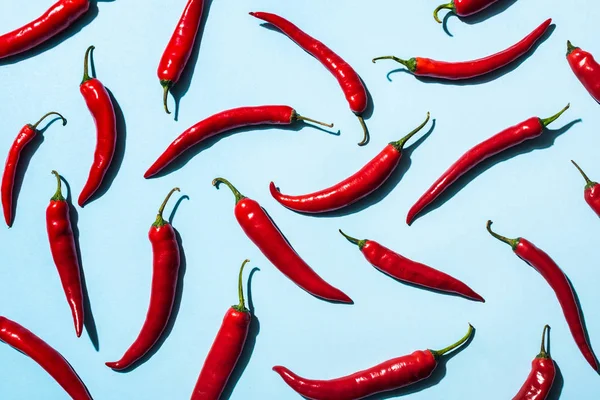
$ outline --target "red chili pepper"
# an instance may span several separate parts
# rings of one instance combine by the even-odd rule
[[[164,52],[158,67],[158,77],[164,89],[164,94],[163,98],[165,111],[170,114],[167,103],[168,92],[171,87],[178,82],[192,52],[193,48],[201,23],[204,5],[204,0],[188,0],[187,4],[175,30]]]
[[[56,171],[52,171],[57,180],[57,188],[56,192],[52,198],[46,212],[46,221],[49,241],[53,259],[58,271],[64,291],[71,309],[74,321],[77,336],[80,337],[83,329],[84,319],[84,308],[82,286],[80,274],[80,268],[69,213],[69,206],[62,194],[61,185],[61,177]]]
[[[518,393],[512,400],[545,400],[548,396],[551,390],[556,374],[556,367],[545,347],[546,332],[548,332],[548,337],[550,328],[547,324],[544,328],[542,338],[541,351],[532,362],[532,366],[530,374]]]
[[[300,115],[292,108],[288,106],[270,105],[266,106],[244,107],[227,110],[211,116],[201,121],[185,131],[176,139],[175,139],[163,153],[147,171],[144,175],[146,179],[158,173],[187,150],[193,146],[213,136],[241,127],[259,125],[289,125],[297,121],[304,121],[311,122],[328,127],[333,127],[333,124],[328,124],[309,118]]]
[[[416,351],[412,354],[392,359],[365,370],[340,378],[329,380],[314,380],[302,378],[283,366],[276,366],[272,369],[278,373],[291,388],[306,398],[313,400],[358,400],[379,393],[398,389],[412,384],[427,378],[431,375],[437,366],[440,357],[465,343],[472,336],[473,328],[469,323],[469,329],[466,335],[458,342],[440,351],[428,350]]]
[[[537,117],[533,117],[523,122],[508,128],[503,131],[480,143],[465,153],[424,193],[408,212],[406,222],[410,225],[418,214],[428,205],[434,201],[443,192],[463,175],[485,160],[523,142],[537,137],[541,135],[546,127],[560,117],[571,105],[567,105],[565,108],[553,116],[545,119],[541,119]]]
[[[84,14],[88,11],[90,4],[90,0],[60,0],[49,9],[39,18],[13,31],[0,36],[0,59],[21,53],[31,49],[45,42],[51,38],[69,27]]]
[[[498,1],[499,0],[451,0],[449,3],[440,5],[434,10],[433,14],[434,18],[438,23],[442,23],[442,21],[437,14],[443,9],[447,9],[454,13],[460,17],[464,17],[472,15],[477,13],[485,9]]]
[[[11,228],[13,221],[13,195],[14,183],[20,157],[23,150],[33,139],[38,133],[37,127],[42,123],[44,119],[51,115],[55,115],[62,119],[64,127],[68,121],[60,114],[56,112],[50,112],[42,117],[38,122],[32,125],[28,124],[23,127],[16,138],[11,147],[8,154],[2,179],[1,188],[1,194],[4,217],[7,225]]]
[[[33,359],[39,365],[75,400],[92,400],[84,384],[68,362],[64,359],[62,355],[33,333],[17,323],[4,317],[0,317],[0,340],[17,350]]]
[[[245,305],[242,280],[244,267],[250,260],[245,260],[241,267],[239,274],[238,288],[239,304],[229,308],[224,318],[220,329],[206,358],[191,398],[193,400],[218,400],[226,385],[229,378],[235,367],[244,347],[249,330],[252,316],[250,312]]]
[[[114,108],[110,97],[105,87],[98,79],[90,77],[88,70],[88,59],[91,51],[94,50],[94,46],[90,46],[85,53],[83,81],[80,86],[80,90],[89,109],[94,119],[97,130],[97,144],[94,156],[94,161],[92,165],[88,179],[79,197],[78,202],[79,206],[83,206],[99,188],[110,165],[115,151],[117,135],[116,120]]]
[[[294,250],[259,203],[242,195],[230,182],[222,178],[216,178],[213,182],[214,186],[218,188],[219,184],[224,183],[234,193],[236,203],[234,211],[235,216],[242,229],[252,242],[256,245],[272,264],[291,280],[307,292],[315,296],[326,300],[343,303],[352,303],[350,297],[321,278]]]
[[[586,181],[586,185],[584,191],[584,199],[599,217],[600,215],[600,186],[597,182],[591,181],[588,177],[575,161],[572,160],[572,162],[579,171]]]
[[[573,72],[593,98],[598,102],[600,102],[600,65],[597,63],[592,54],[577,47],[572,45],[570,41],[567,42],[568,49],[567,54],[567,60]]]
[[[374,58],[373,62],[384,59],[391,59],[403,65],[412,73],[417,76],[423,76],[451,80],[457,80],[468,79],[487,74],[509,64],[518,59],[529,51],[542,37],[550,25],[552,20],[548,19],[527,36],[519,42],[511,47],[500,52],[481,59],[463,62],[447,62],[418,57],[406,60],[393,56],[386,56]]]
[[[357,172],[348,178],[333,186],[311,194],[292,196],[282,194],[272,181],[270,185],[270,193],[279,203],[288,208],[299,212],[310,213],[319,213],[331,211],[343,208],[367,196],[381,186],[391,175],[398,165],[402,156],[402,150],[406,142],[424,127],[429,120],[429,112],[427,118],[420,126],[398,141],[389,143],[380,153]]]
[[[150,350],[159,339],[169,321],[171,314],[176,292],[180,262],[180,254],[175,232],[171,224],[163,219],[162,215],[165,207],[174,192],[179,192],[180,188],[174,188],[169,193],[160,207],[155,221],[151,227],[148,235],[152,246],[153,256],[153,272],[150,302],[145,322],[137,338],[119,361],[106,363],[107,366],[115,370],[123,370],[130,367]]]
[[[586,337],[585,332],[584,324],[581,316],[581,312],[575,298],[574,291],[567,277],[557,264],[551,259],[549,255],[524,238],[510,239],[497,234],[491,230],[492,221],[488,221],[487,228],[490,234],[497,239],[510,245],[514,252],[543,276],[555,293],[560,304],[572,335],[581,352],[589,364],[593,367],[595,371],[599,371],[599,366],[593,351]]]
[[[484,298],[478,294],[463,282],[447,274],[423,264],[411,260],[383,246],[377,242],[369,240],[359,240],[347,235],[342,230],[338,230],[347,240],[356,245],[368,261],[378,270],[400,281],[436,290],[441,292],[458,294],[469,299],[481,302],[485,302]]]
[[[289,21],[277,15],[264,12],[251,12],[250,15],[267,22],[273,25],[292,40],[299,46],[318,60],[334,75],[343,91],[351,109],[358,118],[363,129],[364,133],[364,139],[358,144],[361,146],[367,144],[369,140],[367,127],[362,116],[366,109],[368,104],[368,99],[366,89],[360,77],[352,67],[338,55],[321,42],[310,36]]]

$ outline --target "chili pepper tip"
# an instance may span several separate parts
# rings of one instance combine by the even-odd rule
[[[433,14],[435,21],[441,24],[442,22],[438,15],[439,11],[440,11],[443,9],[448,9],[452,11],[456,10],[455,9],[453,1],[449,3],[440,5],[434,10]]]

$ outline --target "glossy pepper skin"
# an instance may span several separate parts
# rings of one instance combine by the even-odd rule
[[[250,260],[245,260],[239,272],[238,288],[239,304],[230,307],[225,316],[219,331],[207,356],[192,395],[191,400],[218,400],[226,386],[228,380],[243,350],[249,330],[252,316],[246,307],[243,292],[243,268]]]
[[[375,394],[401,388],[413,384],[429,377],[437,366],[440,357],[465,343],[472,336],[473,328],[470,324],[466,335],[458,342],[442,350],[437,351],[429,350],[416,351],[411,354],[389,360],[368,369],[340,378],[328,380],[315,380],[303,378],[295,374],[285,367],[279,366],[272,367],[293,390],[308,399],[315,400],[353,400],[362,399]]]
[[[515,61],[528,52],[543,36],[552,22],[552,20],[548,19],[522,40],[514,45],[502,51],[484,58],[470,61],[460,62],[449,62],[439,61],[427,58],[418,57],[407,60],[392,56],[385,56],[374,58],[372,62],[385,59],[391,59],[405,66],[413,75],[450,80],[458,80],[469,79],[487,74],[505,66]]]
[[[65,390],[72,399],[77,400],[90,400],[92,399],[84,384],[68,362],[64,359],[62,355],[33,333],[17,323],[4,317],[0,317],[0,340],[34,360],[38,364]]]
[[[155,221],[151,227],[148,235],[152,246],[153,258],[153,268],[152,283],[149,306],[146,319],[137,338],[118,362],[106,362],[107,367],[117,370],[123,370],[132,366],[152,348],[161,336],[170,318],[176,293],[180,263],[180,254],[175,232],[171,224],[164,220],[162,215],[167,202],[175,192],[179,192],[179,188],[173,188],[165,199],[160,208]]]
[[[251,241],[256,245],[272,264],[297,285],[312,295],[325,300],[342,303],[352,303],[350,297],[321,278],[294,250],[259,203],[242,195],[230,182],[222,178],[216,178],[212,184],[217,187],[221,184],[228,186],[233,193],[236,201],[234,212],[236,218],[242,229]]]
[[[598,102],[600,102],[600,66],[591,53],[585,51],[580,48],[575,46],[569,41],[567,43],[567,60],[573,72],[593,98]]]
[[[61,280],[62,285],[73,316],[77,336],[80,337],[82,333],[84,322],[84,307],[82,285],[79,262],[76,249],[69,213],[69,206],[62,194],[61,185],[61,177],[56,171],[52,171],[57,180],[57,188],[56,192],[52,198],[46,212],[46,222],[48,235],[52,256]]]
[[[163,98],[165,111],[170,114],[167,103],[168,92],[171,87],[178,82],[184,70],[191,55],[193,48],[201,23],[204,6],[204,0],[188,0],[177,26],[164,52],[158,67],[158,77],[164,90]]]
[[[359,75],[350,65],[324,44],[304,32],[291,22],[275,14],[263,12],[252,12],[249,14],[274,26],[287,36],[304,50],[321,62],[321,63],[337,80],[345,96],[350,108],[358,118],[364,131],[364,138],[358,145],[365,145],[369,142],[368,132],[362,115],[368,107],[368,98],[366,89]]]
[[[191,147],[213,136],[241,127],[261,125],[289,125],[298,121],[311,122],[332,128],[334,124],[328,124],[299,115],[292,107],[280,105],[267,105],[265,106],[242,107],[223,111],[213,115],[199,122],[182,133],[179,137],[175,139],[147,171],[144,175],[145,179],[157,174]]]
[[[297,212],[310,213],[322,213],[340,209],[352,204],[374,192],[388,179],[399,164],[405,143],[425,126],[429,120],[429,112],[427,118],[422,124],[406,136],[398,141],[389,143],[383,150],[356,173],[344,180],[330,187],[317,192],[303,195],[293,196],[282,194],[273,182],[270,183],[270,194],[282,205]]]
[[[12,56],[29,50],[45,42],[51,38],[69,27],[84,14],[88,11],[90,4],[90,0],[60,0],[49,9],[40,17],[33,21],[13,31],[0,36],[0,59]]]
[[[1,195],[4,218],[8,226],[11,227],[13,223],[13,214],[14,208],[13,201],[15,201],[13,192],[16,174],[21,154],[25,148],[33,139],[38,133],[37,127],[50,115],[55,115],[62,119],[64,126],[68,122],[63,116],[55,112],[50,112],[43,116],[37,123],[25,125],[21,130],[10,148],[6,161],[1,184]]]
[[[541,351],[532,362],[531,371],[525,382],[513,400],[546,400],[552,388],[556,373],[556,367],[545,347],[545,342],[546,332],[548,332],[548,337],[550,328],[547,324],[544,328],[542,338]]]
[[[115,152],[117,136],[116,118],[113,103],[105,87],[98,79],[90,77],[88,70],[88,61],[90,53],[95,47],[90,45],[85,54],[84,69],[84,75],[83,80],[80,86],[80,91],[95,122],[97,131],[97,143],[93,162],[88,179],[79,197],[78,202],[79,206],[83,207],[84,205],[100,187],[105,175],[109,168]]]
[[[376,269],[398,280],[420,286],[443,292],[457,294],[474,301],[485,302],[484,298],[478,294],[463,282],[447,274],[423,264],[411,260],[372,240],[359,240],[347,235],[341,230],[338,231],[349,241],[357,246],[369,263],[371,263]]]
[[[496,233],[491,230],[492,221],[488,221],[487,228],[490,234],[497,239],[511,246],[516,255],[533,267],[547,282],[554,291],[557,298],[563,311],[565,318],[575,342],[586,360],[592,367],[595,371],[599,371],[599,365],[595,355],[586,337],[583,319],[571,285],[567,277],[557,264],[551,259],[549,255],[529,241],[523,238],[509,239]]]
[[[541,135],[546,127],[560,117],[569,107],[568,104],[563,110],[551,117],[544,119],[533,117],[512,127],[508,128],[475,146],[460,157],[418,200],[409,211],[406,220],[408,225],[412,224],[416,216],[427,206],[439,197],[442,193],[462,176],[485,160],[525,141],[533,139]]]
[[[596,182],[592,181],[579,166],[575,161],[571,161],[579,171],[585,180],[586,184],[584,190],[584,199],[596,214],[600,217],[600,185]]]
[[[478,13],[487,8],[499,0],[453,0],[448,3],[440,5],[435,9],[433,14],[435,19],[438,23],[442,23],[442,21],[437,14],[443,9],[447,9],[455,14],[460,17],[466,17]]]

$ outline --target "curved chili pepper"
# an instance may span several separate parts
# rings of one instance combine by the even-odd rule
[[[180,254],[175,232],[171,224],[163,218],[163,211],[168,201],[175,192],[179,192],[180,188],[174,188],[169,193],[160,207],[155,221],[152,225],[148,235],[152,246],[153,256],[153,272],[150,302],[145,322],[137,338],[119,361],[106,363],[107,366],[115,370],[123,370],[129,368],[152,348],[160,337],[169,321],[171,314],[176,292],[180,262]]]
[[[90,77],[88,70],[88,60],[90,53],[96,47],[90,46],[85,53],[84,66],[84,73],[83,80],[80,86],[80,91],[94,119],[97,130],[97,144],[94,156],[94,161],[92,165],[88,179],[79,197],[78,202],[79,206],[83,206],[99,188],[110,165],[116,148],[117,131],[114,107],[111,99],[105,87],[98,79]]]
[[[177,83],[191,55],[193,48],[201,23],[204,5],[204,0],[188,0],[188,1],[176,28],[163,54],[158,67],[158,77],[164,90],[163,99],[165,111],[170,114],[167,103],[168,92],[173,85]]]
[[[234,212],[236,218],[242,229],[248,237],[261,251],[273,265],[292,281],[309,293],[316,297],[335,302],[346,303],[352,303],[352,299],[340,290],[334,287],[321,278],[294,250],[259,203],[242,195],[230,182],[222,178],[217,178],[211,183],[217,188],[221,183],[226,185],[234,194],[236,202]]]
[[[478,294],[463,282],[447,274],[423,264],[411,260],[383,246],[377,242],[368,239],[362,240],[354,238],[346,234],[340,229],[339,231],[347,240],[356,245],[368,261],[378,270],[398,280],[423,287],[433,289],[441,292],[458,294],[468,299],[481,302],[485,302],[484,298]]]
[[[546,127],[560,117],[571,105],[568,105],[553,116],[545,119],[541,119],[537,117],[533,117],[514,126],[510,127],[475,146],[464,154],[426,191],[412,207],[409,211],[407,217],[406,222],[410,225],[418,214],[428,205],[436,199],[450,186],[466,173],[485,160],[527,140],[533,139],[541,135]]]
[[[573,337],[576,343],[587,362],[593,367],[595,371],[599,371],[599,365],[597,360],[585,334],[584,324],[581,315],[581,311],[576,301],[573,289],[567,277],[557,264],[551,259],[549,255],[524,238],[510,239],[495,233],[491,230],[492,221],[487,221],[487,229],[490,234],[497,239],[511,246],[516,255],[533,267],[536,271],[540,273],[554,291],[563,311],[564,315]]]
[[[575,161],[571,160],[571,161],[579,171],[585,180],[586,184],[584,191],[584,199],[597,215],[600,217],[600,186],[597,182],[591,181],[585,173],[579,166]]]
[[[545,400],[548,396],[551,390],[556,374],[556,367],[545,347],[546,332],[548,332],[548,337],[550,328],[547,324],[544,328],[542,338],[541,351],[532,362],[532,366],[531,371],[525,382],[513,400]]]
[[[235,367],[244,347],[249,330],[252,317],[250,311],[246,308],[243,291],[243,269],[250,260],[245,260],[240,268],[238,286],[239,304],[230,307],[225,316],[211,348],[206,358],[190,400],[218,400],[226,385],[229,378]]]
[[[452,0],[448,3],[438,6],[433,13],[434,18],[438,23],[442,23],[442,21],[437,14],[443,9],[447,9],[460,17],[464,17],[472,15],[477,13],[485,9],[498,1],[499,0]]]
[[[177,138],[171,144],[146,172],[143,177],[148,178],[158,173],[191,147],[213,136],[241,127],[259,125],[289,125],[297,121],[303,121],[315,123],[327,127],[333,127],[333,124],[328,124],[299,115],[294,109],[288,106],[272,105],[265,106],[244,107],[227,110],[213,115],[199,122],[185,131]]]
[[[412,73],[417,76],[423,76],[451,80],[459,80],[468,79],[487,74],[509,64],[518,59],[529,51],[543,36],[553,20],[548,19],[522,40],[516,44],[502,51],[484,58],[470,61],[460,62],[450,62],[438,61],[427,58],[417,57],[406,60],[393,56],[389,56],[377,57],[372,60],[374,63],[378,60],[389,59],[393,60],[403,65]]]
[[[0,59],[21,53],[31,49],[45,42],[51,38],[69,27],[84,14],[88,11],[90,4],[90,0],[60,0],[49,9],[40,17],[33,21],[13,31],[0,36]]]
[[[429,350],[422,350],[416,351],[411,354],[386,361],[371,368],[340,378],[329,380],[314,380],[302,378],[283,366],[276,366],[272,369],[278,373],[291,388],[306,398],[313,400],[358,400],[379,393],[398,389],[413,384],[429,377],[437,366],[440,357],[462,345],[472,336],[473,328],[469,323],[469,329],[466,335],[456,343],[439,351]]]
[[[37,128],[49,115],[57,115],[63,122],[63,126],[67,125],[67,120],[60,114],[56,112],[50,112],[43,116],[39,121],[34,124],[26,124],[21,130],[10,148],[6,161],[1,184],[1,194],[4,217],[7,225],[11,227],[13,223],[13,193],[15,178],[21,153],[27,145],[31,142],[38,132]]]
[[[321,42],[310,36],[289,21],[277,15],[264,12],[251,12],[249,14],[274,26],[296,43],[299,46],[318,60],[335,76],[345,96],[350,108],[358,118],[364,132],[364,139],[358,144],[361,146],[365,145],[369,142],[368,130],[362,116],[368,105],[367,91],[360,77],[352,67],[338,55]]]
[[[56,192],[52,198],[46,212],[46,220],[48,235],[52,256],[60,277],[63,288],[72,312],[77,336],[80,337],[83,329],[84,319],[84,308],[82,286],[80,274],[80,268],[69,213],[69,206],[62,194],[61,185],[61,178],[57,171],[52,171],[57,180],[57,188]]]
[[[388,179],[399,164],[405,143],[426,125],[430,117],[428,113],[425,121],[418,127],[403,138],[389,144],[376,156],[357,172],[348,178],[326,189],[306,195],[292,196],[282,194],[273,182],[270,183],[270,193],[279,203],[288,208],[299,212],[310,213],[319,213],[331,211],[343,208],[367,196],[376,190]]]
[[[598,102],[600,102],[600,65],[597,63],[592,54],[575,46],[569,41],[567,43],[567,60],[573,72],[593,98]]]
[[[0,340],[17,350],[31,358],[38,364],[75,400],[90,400],[92,399],[84,384],[68,362],[64,359],[62,355],[36,335],[17,323],[2,316],[0,318]]]

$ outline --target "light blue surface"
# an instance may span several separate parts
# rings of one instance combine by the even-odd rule
[[[299,399],[270,367],[279,363],[306,377],[334,378],[419,349],[441,348],[463,336],[469,321],[478,329],[470,346],[449,361],[440,383],[405,397],[412,399],[511,399],[528,374],[545,322],[551,325],[552,354],[560,367],[564,381],[561,399],[596,399],[600,390],[600,377],[589,367],[573,341],[555,296],[542,277],[485,232],[485,220],[494,219],[496,230],[508,236],[525,236],[549,253],[570,277],[582,303],[592,344],[600,351],[600,321],[597,254],[599,221],[582,199],[583,181],[568,160],[575,158],[591,177],[600,178],[597,153],[600,144],[598,106],[572,74],[565,59],[566,40],[600,55],[596,4],[585,0],[539,2],[504,0],[510,7],[476,24],[461,23],[455,16],[448,19],[449,38],[430,16],[438,1],[220,1],[212,2],[188,92],[182,98],[178,123],[163,113],[156,66],[186,1],[131,0],[98,3],[96,16],[79,31],[34,56],[0,62],[0,154],[4,157],[21,126],[52,110],[63,112],[70,122],[65,128],[54,122],[29,163],[18,199],[14,228],[0,230],[3,253],[0,275],[0,313],[21,323],[62,352],[82,377],[95,399],[188,399],[226,309],[235,302],[238,265],[247,257],[260,269],[252,278],[252,297],[260,327],[252,354],[230,399]],[[56,185],[50,171],[55,168],[70,182],[76,199],[87,177],[95,143],[94,124],[78,91],[84,50],[94,43],[96,75],[114,94],[126,118],[126,147],[120,171],[104,196],[77,212],[83,265],[99,342],[98,352],[86,334],[76,339],[70,313],[51,258],[45,228],[45,209]],[[164,196],[175,185],[190,199],[182,201],[172,222],[182,237],[187,265],[180,308],[174,327],[156,354],[132,372],[117,374],[103,365],[120,357],[137,335],[147,312],[151,274],[151,250],[146,233]],[[419,125],[428,110],[436,120],[434,131],[401,165],[397,178],[410,168],[390,193],[359,212],[340,217],[309,218],[284,209],[269,196],[268,183],[273,179],[286,193],[297,194],[324,188],[352,174],[386,145]],[[410,206],[449,165],[467,149],[503,129],[535,115],[547,118],[569,102],[573,108],[551,127],[558,129],[581,118],[548,147],[517,155],[486,170],[442,206],[407,227],[403,220]],[[271,129],[241,132],[212,143],[180,169],[159,179],[143,180],[143,172],[182,130],[216,112],[241,105],[289,104],[304,115],[336,123],[340,137],[306,126],[299,130]],[[226,190],[217,191],[209,183],[218,175],[229,179],[245,194],[262,203],[297,250],[319,274],[354,298],[354,306],[329,304],[311,297],[279,273],[244,235],[233,216],[233,196]],[[521,65],[481,84],[424,83],[405,73],[385,74],[398,67],[392,62],[371,63],[371,57],[393,53],[400,57],[422,56],[445,60],[475,59],[509,46],[534,29],[547,17],[553,17],[557,29]],[[374,114],[367,122],[373,136],[368,147],[357,147],[362,133],[334,78],[317,62],[283,35],[261,27],[248,11],[272,11],[287,18],[334,49],[358,71],[374,98]],[[485,305],[409,287],[378,273],[336,231],[340,227],[354,236],[371,238],[404,254],[462,279],[487,299]],[[63,399],[66,394],[39,366],[4,344],[0,348],[0,399]],[[9,31],[40,15],[53,1],[2,1],[0,31]],[[527,148],[545,146],[541,138]]]

